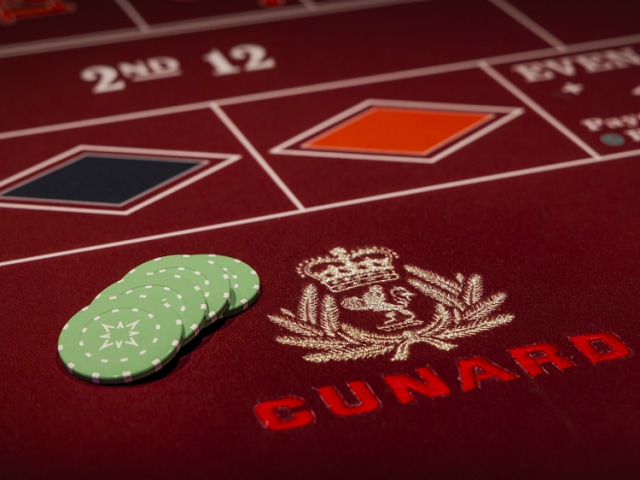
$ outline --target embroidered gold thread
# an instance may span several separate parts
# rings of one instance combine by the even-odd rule
[[[415,318],[415,314],[407,308],[411,300],[416,295],[403,287],[394,287],[390,292],[391,296],[396,302],[388,302],[384,289],[379,285],[373,285],[360,297],[351,297],[343,299],[341,305],[350,310],[366,310],[378,312],[384,312],[386,320],[383,325],[377,328],[386,331],[392,331],[413,326],[423,325],[423,322]]]
[[[328,293],[320,300],[317,288],[312,284],[307,285],[303,291],[296,314],[286,309],[281,309],[281,315],[270,315],[269,319],[294,335],[279,336],[275,339],[282,344],[316,350],[303,356],[307,361],[320,362],[354,360],[375,357],[393,352],[392,361],[408,359],[410,346],[417,343],[425,343],[443,350],[449,350],[458,346],[450,340],[472,336],[513,321],[514,316],[510,314],[494,314],[507,298],[503,292],[484,297],[482,276],[475,274],[468,277],[458,273],[453,280],[415,266],[407,265],[405,269],[410,275],[407,282],[422,294],[436,301],[435,311],[431,320],[427,325],[408,308],[412,299],[416,294],[403,287],[395,287],[390,290],[391,302],[381,285],[371,285],[361,297],[347,297],[342,300],[341,306],[350,310],[364,310],[384,313],[386,320],[378,329],[387,332],[401,331],[397,333],[375,333],[341,322],[338,304],[334,296]],[[367,274],[367,269],[391,271],[390,261],[396,252],[375,247],[355,251],[348,255],[344,249],[334,249],[331,253],[348,267],[342,271],[348,277],[348,284],[332,283],[329,289],[333,292],[350,289],[354,279],[360,286],[388,280],[370,281],[372,276]],[[328,257],[319,257],[298,267],[307,275],[306,266],[324,265]],[[326,276],[317,272],[327,271],[326,266],[324,270],[313,270],[316,274],[311,276],[322,281]],[[384,255],[373,262],[369,259],[361,260],[363,255]]]
[[[394,271],[392,263],[393,258],[397,258],[397,253],[387,248],[381,247],[367,247],[349,252],[345,249],[340,247],[330,250],[331,256],[312,258],[301,263],[296,270],[302,276],[308,276],[319,281],[335,293],[370,284],[395,280],[399,278],[398,274]]]

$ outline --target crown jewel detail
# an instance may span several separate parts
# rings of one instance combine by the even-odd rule
[[[394,270],[392,260],[398,257],[397,253],[385,247],[374,247],[362,248],[348,252],[343,248],[338,247],[330,251],[331,256],[318,257],[307,260],[298,265],[297,271],[302,276],[308,276],[319,281],[329,288],[330,292],[340,292],[354,288],[371,284],[384,282],[399,279],[398,275]]]

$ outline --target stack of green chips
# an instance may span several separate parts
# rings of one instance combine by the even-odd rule
[[[235,315],[245,310],[255,302],[260,290],[260,280],[254,269],[242,261],[227,256],[199,254],[195,255],[174,255],[156,258],[133,269],[120,280],[105,289],[87,306],[73,316],[64,326],[59,337],[58,352],[69,372],[81,379],[100,384],[117,384],[128,383],[148,376],[166,366],[182,347],[192,340],[205,328],[220,319]]]

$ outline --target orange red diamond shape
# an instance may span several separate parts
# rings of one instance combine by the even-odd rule
[[[460,112],[390,107],[371,107],[358,115],[340,123],[329,130],[314,137],[304,144],[302,148],[322,150],[415,155],[425,155],[489,121],[494,116],[489,113]]]

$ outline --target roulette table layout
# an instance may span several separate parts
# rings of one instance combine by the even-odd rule
[[[640,417],[640,207],[640,3],[626,0],[161,0],[0,0],[0,406],[0,475],[4,478],[230,478],[399,478],[639,478]]]

